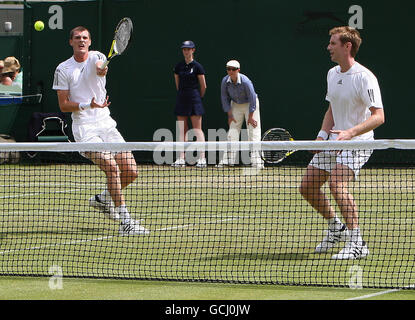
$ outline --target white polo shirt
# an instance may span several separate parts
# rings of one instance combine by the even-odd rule
[[[97,51],[89,51],[87,60],[80,63],[75,60],[73,56],[67,60],[58,65],[54,75],[53,90],[69,90],[69,100],[73,102],[81,103],[88,103],[94,97],[97,103],[104,103],[107,93],[105,88],[106,82],[106,77],[101,77],[96,74],[96,62],[99,60],[106,61],[105,55]],[[74,124],[82,124],[102,121],[110,116],[109,108],[96,108],[72,112],[72,119]]]
[[[378,108],[383,108],[382,100],[380,90],[377,79],[371,71],[355,61],[353,66],[345,73],[341,72],[340,65],[329,70],[327,78],[328,87],[326,99],[331,105],[334,122],[333,130],[347,130],[367,120],[371,115],[369,108],[373,107]],[[353,138],[355,140],[370,140],[374,139],[374,133],[371,131]],[[336,138],[331,135],[330,139]]]

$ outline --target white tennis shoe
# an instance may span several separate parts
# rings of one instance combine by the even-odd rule
[[[118,213],[116,212],[115,211],[114,204],[113,206],[112,201],[103,201],[98,193],[97,195],[95,195],[89,199],[90,206],[91,206],[102,212],[108,217],[113,220],[117,220],[120,218]]]
[[[336,246],[339,242],[343,241],[343,242],[347,240],[349,235],[346,226],[344,225],[342,229],[338,231],[332,231],[328,230],[326,235],[321,243],[316,247],[315,252],[316,253],[324,253]]]
[[[369,250],[365,241],[364,241],[360,243],[352,241],[349,241],[343,249],[337,254],[332,256],[332,259],[339,260],[351,260],[364,258],[369,255]]]
[[[121,223],[120,226],[119,231],[122,236],[127,235],[125,236],[134,235],[143,235],[148,234],[151,232],[149,230],[139,224],[139,222],[131,219],[129,223]]]
[[[220,168],[227,166],[234,166],[234,163],[230,162],[228,159],[224,159],[220,161],[215,167]]]
[[[186,165],[185,159],[183,158],[178,158],[175,162],[170,165],[173,167],[185,167]]]
[[[206,168],[207,166],[206,158],[202,158],[198,159],[198,160],[196,164],[196,167],[201,168]]]

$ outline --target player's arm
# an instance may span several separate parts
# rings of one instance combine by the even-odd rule
[[[338,135],[337,140],[350,140],[354,137],[364,134],[375,129],[381,125],[385,122],[384,112],[383,108],[370,107],[371,116],[365,121],[356,126],[353,127],[347,130],[341,131],[334,130],[331,132]]]
[[[333,117],[331,104],[329,104],[329,106],[324,116],[320,132],[319,133],[316,140],[327,140],[328,137],[334,126],[334,119]]]
[[[58,100],[59,106],[61,111],[64,112],[72,112],[81,111],[82,107],[83,109],[94,108],[104,108],[109,106],[111,102],[108,102],[108,96],[106,99],[103,104],[96,103],[95,99],[93,98],[92,97],[91,101],[81,102],[82,103],[70,101],[69,96],[69,90],[57,90]]]
[[[104,61],[100,60],[99,59],[96,63],[96,72],[97,76],[102,77],[106,76],[108,71],[108,66],[107,66],[104,68],[103,69],[101,68],[104,63]]]

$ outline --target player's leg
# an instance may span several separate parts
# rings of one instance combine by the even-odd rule
[[[344,151],[338,158],[338,163],[332,172],[332,175],[330,179],[330,189],[346,223],[349,231],[346,245],[339,253],[333,256],[333,259],[357,259],[365,257],[369,254],[369,251],[366,243],[362,238],[359,223],[358,208],[353,196],[349,191],[348,188],[349,183],[355,179],[360,169],[369,158],[371,153],[372,152],[348,151]]]
[[[200,115],[193,115],[189,118],[191,119],[192,127],[196,136],[197,141],[200,142],[205,142],[205,138],[204,133],[202,129],[202,116]],[[201,150],[199,158],[196,165],[198,167],[206,167],[207,165],[206,161],[205,152]]]
[[[121,153],[116,154],[115,159],[119,168],[121,172],[120,176],[121,180],[121,188],[123,189],[135,181],[138,176],[138,172],[136,162],[134,157],[132,153],[130,152],[121,152]]]
[[[126,203],[121,191],[121,181],[118,166],[114,158],[110,152],[88,152],[84,155],[89,159],[95,164],[105,173],[107,180],[107,187],[101,194],[97,195],[90,199],[90,203],[95,207],[102,207],[103,212],[109,215],[113,219],[117,219],[119,218],[118,214],[114,212],[114,206],[118,206],[122,203]]]
[[[114,199],[115,209],[115,213],[119,215],[120,219],[120,232],[122,235],[137,234],[146,234],[150,232],[147,229],[140,225],[138,221],[132,219],[129,211],[126,204],[125,197],[122,190],[132,183],[138,176],[136,163],[133,154],[130,152],[120,152],[115,155],[114,158],[115,161],[119,170],[120,189],[121,197],[121,201],[117,202]]]
[[[318,253],[322,253],[327,251],[337,245],[341,241],[345,241],[347,238],[347,228],[336,215],[335,211],[322,189],[323,185],[329,180],[331,167],[330,165],[331,157],[330,153],[318,153],[313,159],[307,169],[300,186],[300,193],[304,198],[326,221],[328,225],[327,235],[323,239],[321,243],[317,245],[315,251]]]

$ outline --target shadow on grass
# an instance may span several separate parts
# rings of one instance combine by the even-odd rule
[[[199,260],[213,261],[211,260],[305,260],[310,259],[310,254],[306,253],[279,253],[267,254],[245,253],[233,253],[231,254],[221,254],[213,256],[204,257]]]

